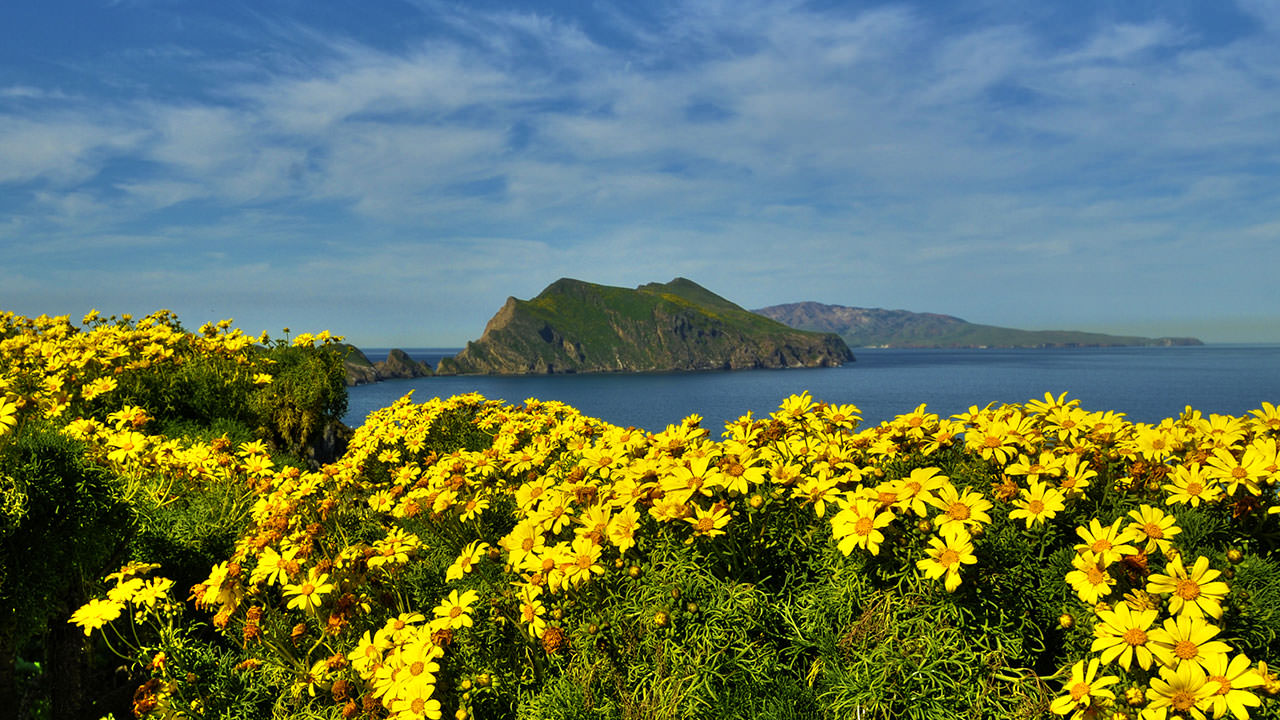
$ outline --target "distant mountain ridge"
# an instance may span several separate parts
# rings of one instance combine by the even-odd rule
[[[1063,330],[1030,331],[971,323],[950,315],[823,304],[815,302],[799,302],[762,308],[752,311],[798,329],[836,333],[851,347],[955,348],[1002,347],[1014,348],[1203,345],[1199,339],[1186,337],[1149,338]]]
[[[751,312],[683,277],[667,283],[650,283],[634,289],[601,285],[562,277],[529,301],[510,297],[485,327],[483,335],[454,357],[441,360],[436,374],[468,373],[531,374],[837,366],[855,358],[838,335],[798,330]]]

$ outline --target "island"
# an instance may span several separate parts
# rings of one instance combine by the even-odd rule
[[[436,374],[539,374],[715,370],[755,368],[833,367],[855,360],[846,343],[835,334],[798,330],[751,312],[683,277],[664,284],[650,283],[631,290],[562,277],[529,301],[510,297],[488,323],[480,339],[468,343],[462,353],[440,361]]]
[[[754,312],[798,329],[836,333],[851,347],[932,348],[1041,348],[1204,345],[1199,339],[1187,337],[1149,338],[1063,330],[1022,330],[972,323],[950,315],[823,304],[815,302],[800,302],[760,308]]]

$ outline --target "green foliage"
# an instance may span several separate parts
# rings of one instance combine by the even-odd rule
[[[264,365],[273,376],[272,382],[253,393],[248,404],[253,411],[256,419],[267,435],[282,451],[305,458],[307,445],[329,424],[339,422],[348,408],[342,352],[334,346],[296,347],[279,344],[263,352]]]
[[[51,622],[63,622],[69,603],[78,602],[81,579],[93,577],[124,549],[118,540],[125,536],[133,517],[121,500],[112,474],[86,461],[84,447],[48,424],[34,421],[23,424],[15,434],[0,445],[0,496],[3,506],[0,521],[0,610],[4,615],[0,620],[17,628],[19,640],[42,634]]]
[[[120,500],[117,483],[110,473],[85,461],[85,447],[59,433],[51,424],[33,420],[20,425],[16,431],[0,438],[0,696],[21,700],[19,707],[32,714],[63,706],[48,700],[55,694],[78,693],[74,673],[65,673],[67,658],[75,656],[75,632],[66,625],[68,615],[85,600],[84,583],[99,576],[111,560],[119,557],[132,520],[131,509]],[[45,673],[43,667],[60,667],[57,674]]]

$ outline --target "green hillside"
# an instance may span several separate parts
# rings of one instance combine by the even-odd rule
[[[832,334],[802,331],[753,313],[687,279],[678,278],[668,283],[650,283],[634,289],[601,285],[563,277],[529,300],[509,299],[488,324],[481,339],[470,343],[462,353],[441,363],[440,372],[503,374],[725,369],[838,365],[853,359],[845,343]]]

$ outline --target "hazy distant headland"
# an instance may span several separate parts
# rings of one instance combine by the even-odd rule
[[[1149,338],[1063,330],[1023,330],[971,323],[950,315],[821,304],[814,302],[800,302],[762,308],[753,311],[798,329],[836,333],[851,347],[930,348],[1040,348],[1204,345],[1199,339],[1188,337]]]

